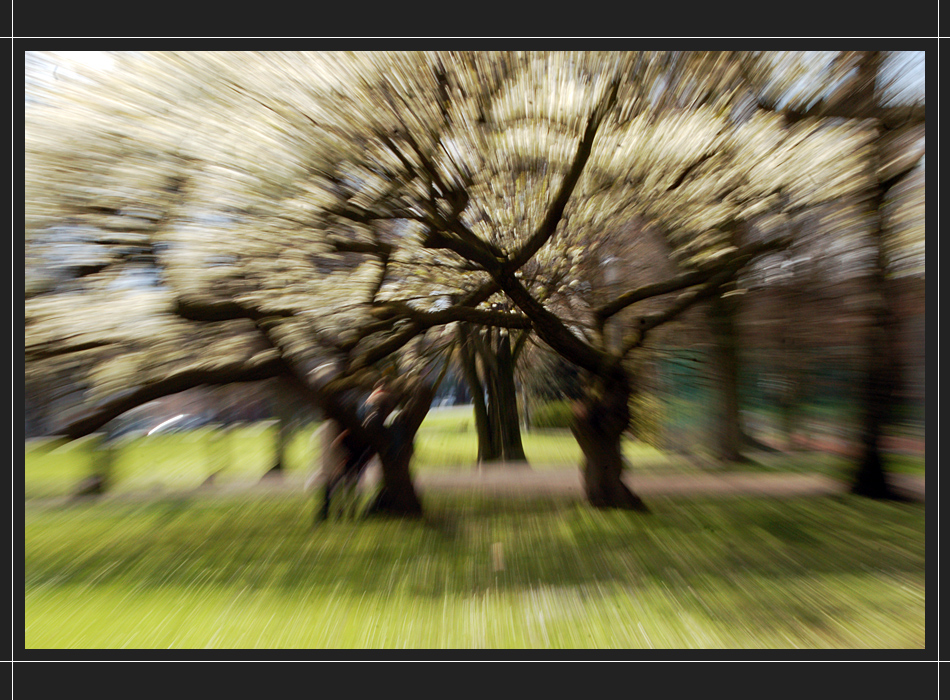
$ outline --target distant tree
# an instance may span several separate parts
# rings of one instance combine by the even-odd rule
[[[458,327],[459,362],[472,399],[478,442],[477,461],[479,465],[495,462],[527,462],[521,438],[515,378],[515,368],[520,352],[525,346],[528,330],[522,330],[513,345],[507,329],[489,327],[475,328],[463,322]]]
[[[907,65],[916,57],[905,52],[823,52],[769,52],[744,54],[733,63],[743,79],[731,118],[741,122],[768,114],[780,115],[788,126],[843,124],[846,120],[867,130],[860,163],[869,171],[857,176],[854,184],[866,186],[842,198],[834,214],[824,213],[834,225],[821,225],[815,206],[784,208],[794,226],[793,247],[784,254],[768,256],[765,265],[781,264],[780,285],[783,295],[795,294],[788,283],[802,284],[807,277],[807,299],[820,297],[819,284],[832,285],[849,276],[865,275],[875,299],[885,296],[884,275],[923,258],[912,250],[923,241],[907,222],[923,201],[902,207],[901,214],[893,216],[895,227],[903,220],[903,237],[893,231],[884,236],[880,227],[868,237],[856,200],[873,201],[872,218],[882,223],[897,203],[889,192],[916,170],[923,153],[924,102],[920,85],[914,83]],[[733,279],[705,307],[713,341],[712,354],[717,395],[715,406],[717,421],[713,436],[720,457],[727,460],[741,459],[744,446],[762,446],[742,427],[739,408],[740,343],[739,339],[740,313],[747,285],[761,287],[762,278],[776,276],[757,265],[747,272],[745,285]],[[881,366],[867,370],[879,389],[865,389],[864,465],[873,465],[882,426],[877,416],[890,401],[882,378],[895,376],[893,358],[894,326],[885,305],[871,310],[873,332],[889,338],[890,351],[872,339],[866,354]],[[780,406],[786,432],[791,431],[802,386],[801,345],[811,322],[797,303],[791,323],[778,329],[785,341],[777,351],[785,368]],[[697,248],[689,228],[660,228],[670,249],[670,257],[685,271],[706,253]],[[860,469],[858,492],[884,492],[874,466]],[[878,262],[863,270],[845,258],[867,259],[861,248],[877,251]],[[728,236],[734,238],[755,219],[724,226]],[[824,260],[821,272],[815,267]]]
[[[892,262],[900,258],[899,250],[908,248],[909,241],[900,242],[888,229],[888,216],[893,203],[892,192],[917,170],[924,154],[925,108],[922,89],[901,86],[908,72],[900,66],[905,57],[878,51],[837,52],[826,65],[827,70],[843,76],[834,91],[811,104],[795,99],[778,108],[778,90],[760,96],[759,107],[779,112],[791,123],[820,119],[848,119],[864,123],[870,136],[864,161],[866,187],[855,196],[856,203],[863,211],[865,241],[867,266],[861,271],[867,284],[868,316],[860,440],[861,450],[853,488],[854,492],[877,498],[893,498],[896,494],[887,479],[882,459],[881,441],[890,416],[899,369],[897,350],[897,323],[887,281]],[[774,76],[775,72],[761,71],[757,74]]]

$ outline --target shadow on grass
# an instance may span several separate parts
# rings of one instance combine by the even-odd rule
[[[140,504],[108,502],[26,512],[26,587],[113,584],[141,589],[169,587],[247,588],[330,593],[341,588],[355,594],[407,594],[426,597],[465,596],[489,590],[516,592],[544,588],[597,590],[616,585],[632,592],[645,585],[661,585],[679,595],[744,585],[742,581],[781,581],[807,579],[859,580],[861,576],[924,577],[923,507],[917,505],[880,503],[847,495],[823,498],[698,500],[651,499],[652,516],[617,511],[594,511],[578,500],[558,497],[504,498],[434,494],[426,498],[427,515],[421,520],[333,521],[311,528],[312,500],[299,497],[163,500]]]

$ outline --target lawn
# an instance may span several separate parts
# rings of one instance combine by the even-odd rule
[[[112,476],[115,491],[174,490],[194,488],[216,471],[218,483],[233,480],[255,480],[273,465],[276,428],[271,422],[239,427],[227,432],[205,430],[134,437],[119,441]],[[473,470],[477,455],[477,439],[470,406],[432,410],[422,425],[416,443],[415,470]],[[91,440],[80,440],[70,443],[32,442],[26,447],[25,490],[27,498],[63,495],[89,474],[94,457]],[[580,450],[569,430],[531,430],[522,435],[527,458],[534,469],[577,469],[581,459]],[[307,473],[318,459],[320,446],[313,438],[315,427],[297,430],[288,449],[287,468],[289,473]],[[628,439],[624,447],[631,463],[675,467],[677,461],[646,445]]]
[[[273,423],[259,423],[225,432],[202,429],[188,432],[132,437],[119,441],[112,474],[114,492],[187,490],[199,486],[210,474],[217,473],[216,482],[257,480],[273,465],[276,430]],[[419,432],[413,466],[418,471],[464,471],[474,469],[477,452],[477,439],[470,407],[461,406],[431,410]],[[25,457],[25,497],[30,498],[65,495],[90,473],[93,455],[89,439],[63,444],[39,441],[27,443]],[[581,462],[581,452],[569,429],[534,429],[522,433],[523,447],[533,470],[576,470]],[[815,451],[784,454],[755,454],[750,462],[728,466],[729,470],[780,472],[815,472],[848,479],[852,465],[842,457]],[[708,460],[694,460],[682,455],[664,452],[632,439],[624,439],[624,451],[631,468],[641,473],[671,474],[688,473],[718,468]],[[319,446],[313,438],[314,428],[298,429],[287,451],[287,471],[292,474],[307,474],[319,455]],[[897,473],[924,474],[924,458],[905,455],[888,455],[888,468]]]
[[[463,494],[435,493],[426,496],[427,517],[421,521],[332,522],[311,528],[311,503],[301,495],[160,497],[146,502],[111,500],[62,506],[27,501],[25,517],[25,638],[27,648],[475,648],[724,649],[823,648],[922,648],[924,644],[924,506],[880,503],[850,496],[790,499],[651,500],[652,515],[596,511],[570,498],[532,497],[493,499]]]
[[[27,648],[732,648],[921,648],[924,643],[924,506],[877,503],[850,496],[780,500],[739,498],[685,500],[651,497],[651,516],[596,511],[569,497],[488,498],[474,494],[427,492],[424,521],[333,522],[311,528],[313,502],[295,491],[224,496],[221,492],[185,492],[221,468],[221,480],[255,480],[271,466],[274,426],[260,423],[225,434],[196,431],[130,439],[117,452],[114,491],[151,491],[145,499],[113,499],[64,505],[34,497],[66,493],[89,472],[90,443],[29,443],[26,454],[25,575]],[[419,432],[416,470],[472,470],[477,446],[469,408],[433,410]],[[581,455],[568,430],[532,430],[522,437],[533,470],[576,470]],[[843,474],[848,463],[830,455],[763,455],[735,468],[757,471],[814,471]],[[680,473],[710,468],[630,440],[624,446],[632,469],[654,473]],[[308,471],[317,451],[309,430],[298,431],[287,458],[292,474]],[[905,471],[923,470],[923,459],[896,457],[892,464]]]

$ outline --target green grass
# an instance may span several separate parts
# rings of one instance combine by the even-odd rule
[[[276,435],[272,424],[264,423],[252,426],[243,426],[227,432],[204,430],[136,437],[118,441],[112,475],[114,489],[118,491],[160,489],[180,490],[198,487],[211,473],[224,469],[221,477],[224,481],[256,479],[263,475],[273,464]],[[94,456],[91,441],[85,439],[64,444],[39,442],[27,444],[25,458],[25,494],[27,498],[62,495],[91,473]],[[310,439],[311,431],[300,430],[296,433],[288,449],[289,469],[307,470],[316,454]]]
[[[471,406],[458,406],[430,411],[419,430],[414,466],[418,469],[431,470],[435,469],[464,470],[474,468],[477,456],[477,435]],[[522,442],[528,462],[537,468],[560,467],[575,467],[580,463],[581,455],[579,447],[569,430],[545,430],[534,429],[522,432]]]
[[[669,648],[922,648],[924,644],[924,506],[880,503],[849,496],[809,499],[651,500],[652,515],[596,511],[568,498],[487,498],[433,493],[424,498],[428,516],[421,521],[332,522],[311,528],[311,502],[302,496],[159,498],[146,503],[116,500],[59,507],[27,502],[25,518],[25,639],[27,648]]]
[[[212,473],[220,471],[217,482],[257,480],[274,464],[275,426],[270,422],[236,428],[226,433],[205,430],[138,437],[121,442],[114,462],[113,491],[179,490],[197,487]],[[471,408],[463,406],[430,411],[419,432],[413,466],[416,471],[464,471],[474,469],[477,452],[477,439]],[[32,498],[65,495],[91,473],[93,455],[88,441],[82,440],[62,445],[38,442],[27,443],[25,458],[25,497]],[[581,462],[581,451],[569,430],[535,429],[522,433],[523,446],[532,469],[577,469]],[[751,462],[730,466],[731,470],[786,472],[816,472],[849,479],[852,466],[847,460],[828,454],[808,452],[783,455],[756,455]],[[685,457],[659,451],[643,443],[626,438],[623,451],[632,468],[642,473],[674,474],[695,473],[703,468]],[[288,473],[308,473],[319,454],[319,445],[312,439],[313,429],[301,429],[293,437],[287,455]],[[924,457],[887,455],[889,467],[897,473],[924,474]]]

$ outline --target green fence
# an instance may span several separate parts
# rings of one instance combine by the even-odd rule
[[[745,351],[740,355],[739,382],[739,404],[744,428],[753,434],[782,433],[788,429],[818,430],[843,436],[853,430],[860,406],[862,377],[861,365],[850,348],[824,348],[819,350],[800,351],[792,358],[764,350]],[[709,349],[663,350],[645,369],[641,381],[642,390],[658,398],[663,412],[665,447],[676,450],[690,450],[709,443],[721,402],[715,367]],[[899,390],[892,405],[894,423],[908,429],[923,430],[924,408],[922,397],[908,391],[905,383],[898,382]]]

